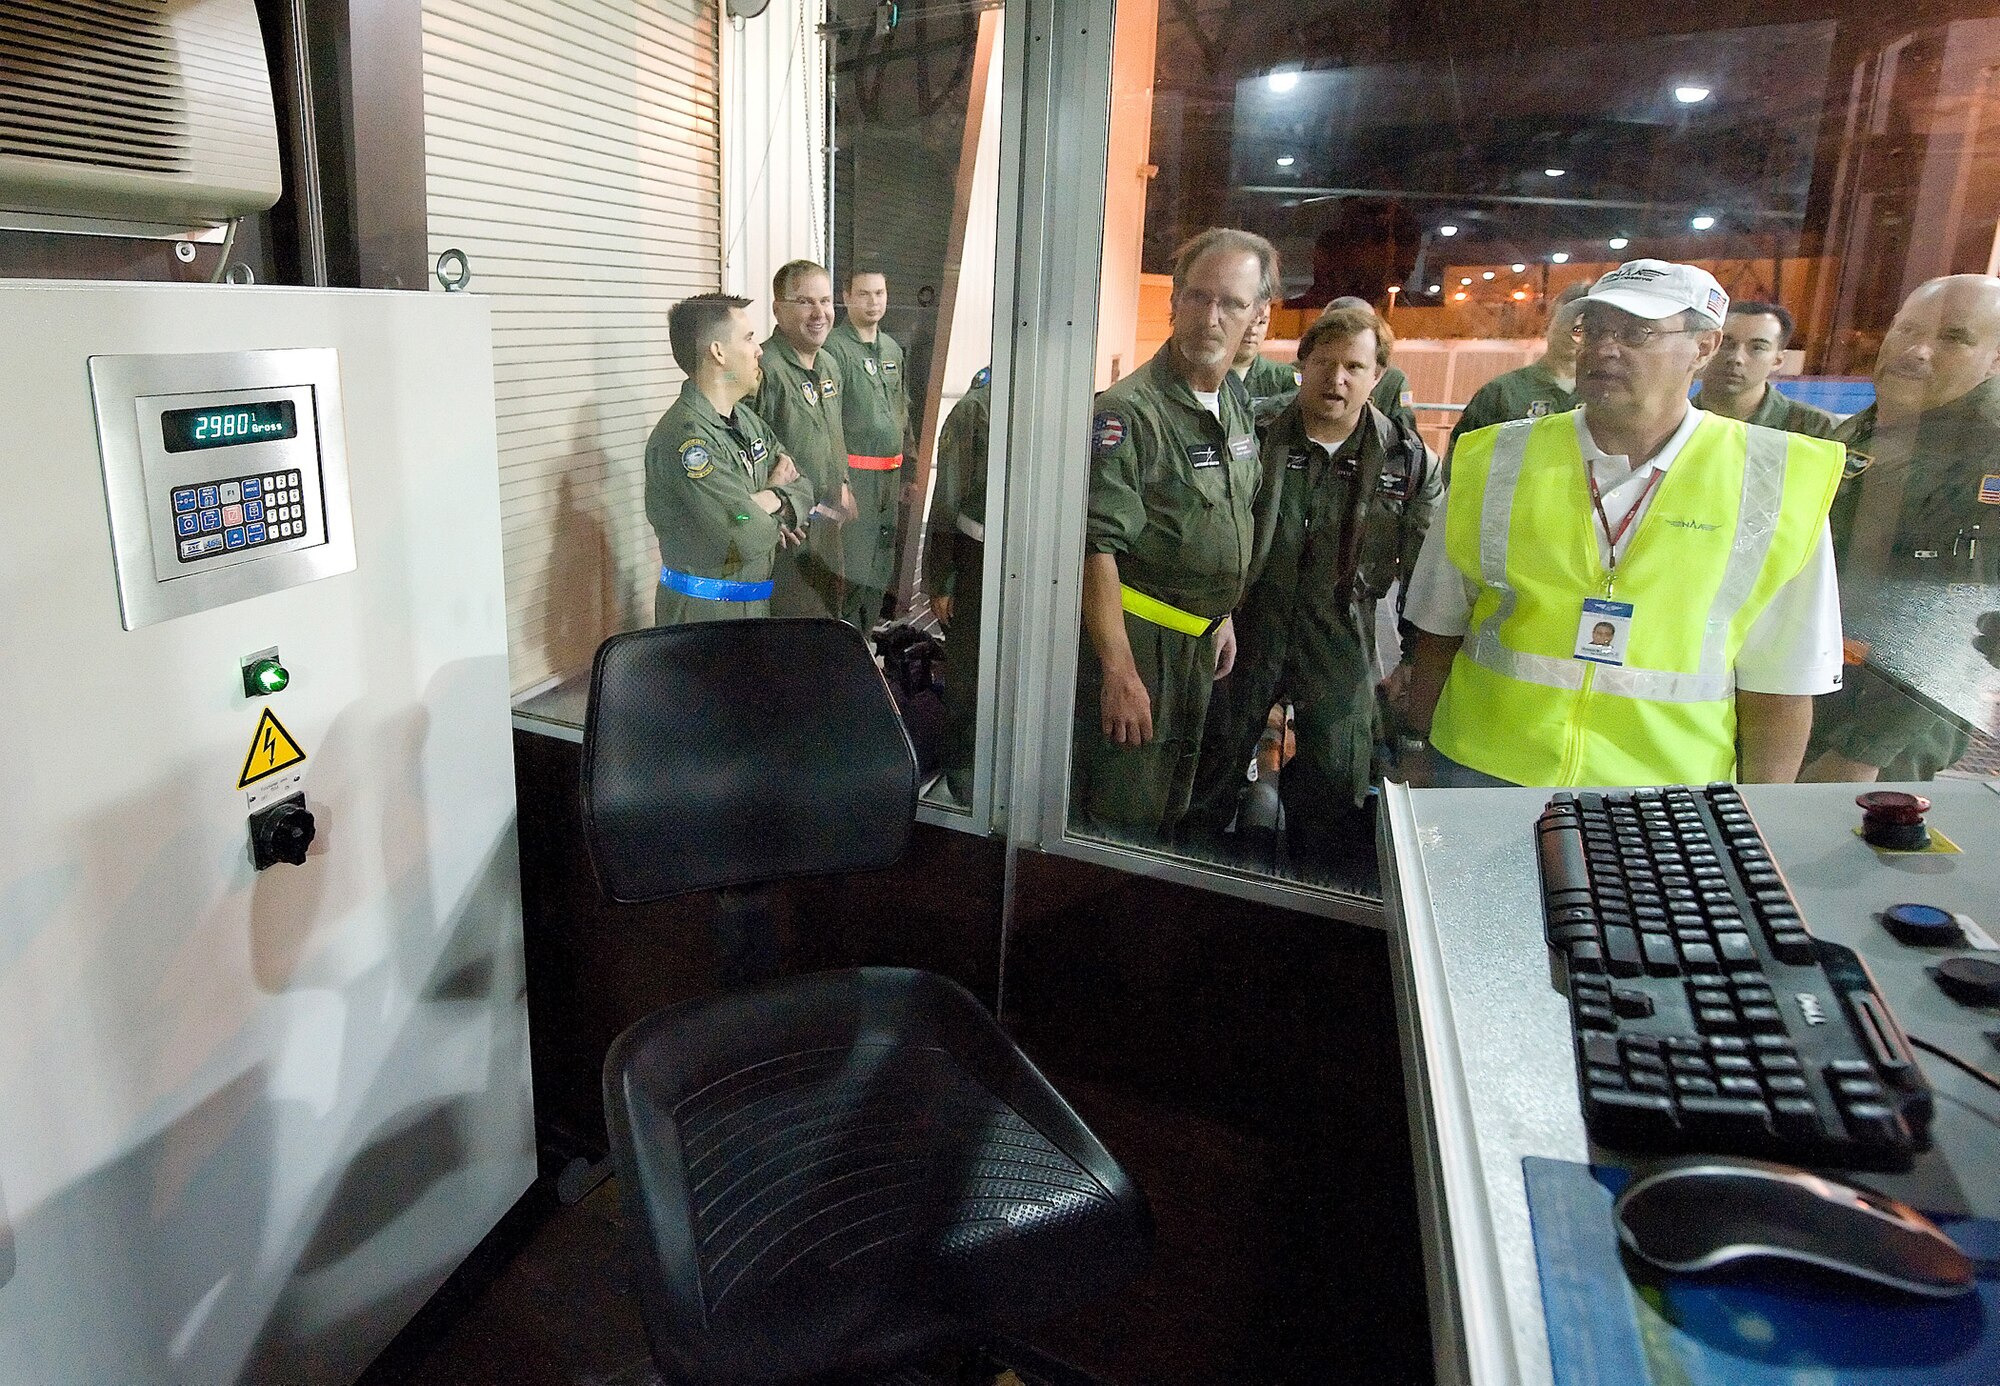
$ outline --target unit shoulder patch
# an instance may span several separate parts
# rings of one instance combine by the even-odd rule
[[[1977,498],[1980,503],[1992,505],[2000,505],[2000,474],[1987,474],[1982,477],[1977,490]]]
[[[971,389],[983,388],[991,382],[991,367],[982,367],[972,376]]]
[[[819,389],[821,400],[829,400],[835,398],[839,392],[839,386],[837,381],[830,377],[823,377],[820,381]]]
[[[820,392],[815,382],[811,379],[807,379],[801,382],[801,391],[808,405],[817,406],[820,401]]]
[[[699,480],[709,476],[713,470],[713,460],[710,452],[701,438],[689,438],[680,445],[678,452],[680,463],[690,479]]]
[[[873,357],[864,357],[862,362],[864,370],[871,376],[877,374],[877,366]]]
[[[1127,433],[1127,423],[1123,416],[1115,410],[1105,409],[1098,412],[1093,421],[1093,453],[1097,456],[1105,456],[1117,450],[1124,443]]]

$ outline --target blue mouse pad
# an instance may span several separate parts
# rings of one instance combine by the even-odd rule
[[[1737,1270],[1693,1277],[1660,1271],[1624,1254],[1617,1240],[1612,1201],[1630,1177],[1624,1170],[1528,1156],[1523,1164],[1555,1380],[1559,1385],[1750,1386],[1992,1386],[2000,1382],[2000,1221],[1938,1218],[1938,1223],[1979,1265],[1977,1293],[1947,1301],[1920,1300],[1826,1273],[1763,1262]]]

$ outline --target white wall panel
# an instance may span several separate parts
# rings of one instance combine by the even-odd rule
[[[827,128],[826,50],[819,28],[824,16],[824,0],[773,0],[763,14],[753,19],[723,20],[721,40],[724,240],[723,279],[725,288],[753,299],[752,318],[768,327],[771,276],[777,267],[796,257],[826,262],[829,255],[826,164]]]
[[[667,349],[666,309],[681,297],[718,287],[723,243],[717,0],[424,0],[425,127],[431,252],[461,248],[472,262],[472,290],[492,299],[511,680],[517,691],[582,666],[605,635],[650,621],[658,554],[643,508],[643,446],[651,427],[679,391],[682,378]]]

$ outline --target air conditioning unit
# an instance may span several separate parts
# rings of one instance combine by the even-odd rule
[[[254,0],[0,0],[0,226],[50,228],[74,221],[78,230],[112,223],[186,230],[269,209],[281,193],[279,146],[268,65]]]

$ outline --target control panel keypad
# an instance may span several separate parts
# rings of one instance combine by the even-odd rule
[[[300,471],[293,468],[175,489],[171,494],[179,561],[186,564],[216,555],[304,537],[307,527]]]

